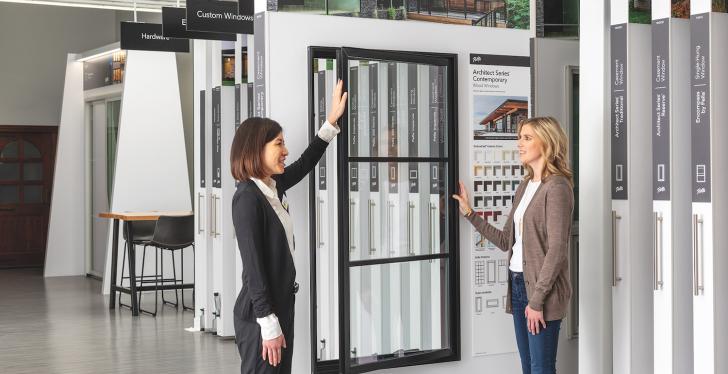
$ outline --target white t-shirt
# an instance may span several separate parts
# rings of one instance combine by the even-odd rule
[[[542,181],[535,182],[533,181],[529,181],[523,196],[514,214],[514,222],[513,220],[515,235],[515,242],[512,248],[513,250],[512,256],[510,262],[509,269],[514,272],[523,272],[523,249],[522,245],[523,223],[523,217],[526,210]]]

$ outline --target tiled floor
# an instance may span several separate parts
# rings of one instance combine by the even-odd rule
[[[170,306],[160,307],[160,313],[155,317],[144,315],[133,317],[127,308],[108,310],[107,297],[100,295],[101,282],[85,277],[69,277],[43,278],[41,269],[0,270],[0,374],[14,374],[71,373],[75,374],[100,373],[239,373],[239,358],[233,340],[223,340],[206,333],[188,332],[183,329],[192,326],[192,311],[181,312]],[[153,309],[153,293],[143,297],[143,304],[146,309]],[[173,298],[172,291],[167,294]]]

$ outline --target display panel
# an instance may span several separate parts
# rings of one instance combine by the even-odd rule
[[[440,349],[449,348],[448,335],[441,332],[448,330],[449,317],[442,301],[449,289],[447,260],[437,259],[410,262],[354,267],[350,268],[350,279],[360,279],[362,287],[350,287],[350,298],[352,317],[349,322],[351,334],[351,354],[352,364],[366,364]],[[385,287],[388,281],[392,282],[396,276],[402,284],[402,290],[409,290],[403,293],[393,292],[394,288]],[[381,297],[374,297],[379,292]]]

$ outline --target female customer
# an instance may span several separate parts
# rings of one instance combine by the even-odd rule
[[[243,122],[236,132],[231,149],[231,169],[233,177],[240,182],[233,198],[232,216],[243,265],[243,285],[234,308],[234,318],[236,341],[241,359],[241,374],[290,374],[291,370],[294,324],[294,303],[298,285],[295,281],[296,272],[293,257],[294,244],[292,220],[288,212],[288,205],[283,202],[286,191],[304,178],[315,166],[325,151],[328,144],[339,132],[336,122],[343,113],[347,99],[341,80],[334,91],[331,111],[317,135],[299,159],[290,165],[285,167],[285,161],[288,154],[283,138],[282,128],[277,122],[266,118],[251,118]]]
[[[523,374],[543,374],[554,373],[560,324],[566,313],[571,293],[569,274],[568,252],[573,210],[572,173],[569,166],[567,138],[557,121],[550,117],[536,117],[521,122],[518,127],[518,148],[521,162],[527,171],[526,177],[517,189],[512,209],[502,230],[497,229],[472,211],[464,185],[460,181],[460,193],[452,197],[459,202],[460,210],[482,235],[502,250],[508,252],[510,276],[506,312],[513,314],[515,332]]]

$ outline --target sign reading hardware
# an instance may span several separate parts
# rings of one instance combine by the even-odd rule
[[[124,50],[140,50],[155,51],[178,52],[189,52],[189,40],[185,39],[170,38],[163,35],[163,28],[161,24],[121,22],[121,37],[120,48]]]
[[[196,0],[189,0],[187,3],[187,30],[194,31],[217,32],[228,33],[253,34],[253,14],[238,14],[238,2],[224,1]]]
[[[228,33],[206,32],[187,30],[186,9],[184,8],[168,7],[162,7],[162,15],[163,35],[168,37],[194,39],[211,40],[236,41],[237,37],[236,34]]]

